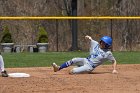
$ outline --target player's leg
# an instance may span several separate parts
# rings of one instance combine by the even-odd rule
[[[0,70],[1,72],[4,71],[4,63],[3,58],[0,54]]]
[[[0,54],[0,71],[2,75],[2,77],[8,77],[8,74],[7,73],[5,69],[4,71],[4,63],[3,58]]]
[[[70,74],[75,74],[84,73],[88,73],[92,71],[93,70],[95,69],[89,64],[89,62],[85,59],[82,60],[84,61],[80,61],[85,65],[79,67],[73,68],[70,72]]]
[[[57,66],[56,63],[52,63],[54,64],[52,65],[54,69],[54,72],[56,72],[64,68],[66,68],[74,64],[76,64],[78,67],[78,65],[81,66],[79,65],[84,65],[83,60],[85,59],[83,58],[74,58],[66,62],[64,62],[61,66]],[[81,63],[82,64],[80,64],[80,63]]]

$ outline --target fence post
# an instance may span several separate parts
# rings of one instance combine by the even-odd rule
[[[56,41],[57,53],[59,51],[58,46],[58,19],[56,19]]]
[[[110,22],[111,20],[110,29],[111,33],[110,31],[111,34],[112,42],[113,45],[113,31],[112,33],[113,27],[113,20],[111,18]],[[112,44],[111,51],[113,51],[113,46]]]

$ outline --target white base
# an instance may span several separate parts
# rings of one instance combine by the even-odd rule
[[[9,77],[30,77],[30,75],[26,73],[9,73],[9,75],[8,73]]]

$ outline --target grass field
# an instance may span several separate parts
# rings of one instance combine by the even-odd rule
[[[18,67],[44,67],[49,66],[47,67],[51,66],[52,63],[55,62],[58,64],[60,64],[74,57],[87,57],[89,53],[87,52],[48,52],[44,53],[2,53],[2,55],[4,58],[5,63],[5,67],[9,68]],[[120,64],[140,64],[140,52],[113,52],[114,55],[119,65]],[[110,64],[108,61],[106,64]]]

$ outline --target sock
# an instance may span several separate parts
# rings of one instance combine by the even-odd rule
[[[71,60],[69,61],[68,61],[62,64],[59,69],[60,70],[69,66],[73,64],[73,61]]]

